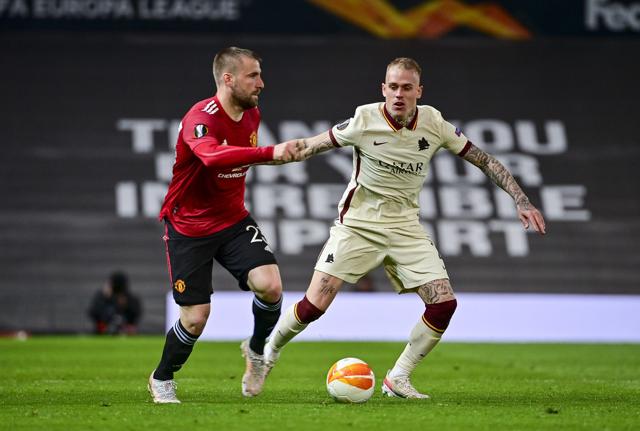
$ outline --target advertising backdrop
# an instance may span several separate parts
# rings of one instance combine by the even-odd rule
[[[457,292],[640,294],[640,118],[638,114],[640,63],[631,53],[640,51],[638,40],[567,40],[512,43],[475,39],[444,41],[381,41],[333,38],[265,38],[159,34],[108,34],[26,33],[4,37],[0,50],[5,66],[0,71],[1,148],[0,173],[3,195],[0,214],[0,330],[78,331],[87,329],[86,309],[91,295],[115,268],[129,272],[133,290],[143,297],[145,312],[142,331],[163,331],[165,296],[169,289],[161,225],[156,218],[171,172],[178,122],[192,104],[215,93],[210,70],[214,52],[227,45],[254,48],[263,58],[263,75],[266,85],[260,104],[264,120],[259,135],[260,146],[315,134],[352,115],[357,105],[383,100],[380,88],[387,62],[398,56],[413,56],[424,66],[422,103],[435,106],[477,145],[500,158],[547,218],[548,234],[544,237],[523,231],[507,194],[491,185],[479,170],[447,154],[437,155],[421,196],[423,221],[442,254]],[[304,291],[351,172],[351,151],[346,149],[318,156],[303,163],[253,168],[248,180],[247,205],[260,224],[280,262],[286,291]],[[235,281],[217,266],[214,271],[215,290],[237,290]],[[381,271],[373,273],[375,290],[391,290]]]
[[[281,35],[341,35],[387,39],[435,39],[452,36],[525,40],[542,37],[574,36],[585,37],[637,37],[640,32],[640,0],[425,0],[271,0],[267,1],[253,0],[1,0],[0,5],[0,28],[38,30],[101,31],[164,31],[226,35],[230,33]]]

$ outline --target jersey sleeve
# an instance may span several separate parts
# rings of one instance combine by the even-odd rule
[[[220,169],[226,169],[239,167],[256,163],[267,162],[273,160],[273,146],[261,147],[243,147],[231,146],[219,141],[213,133],[215,126],[213,116],[205,112],[191,112],[183,119],[182,136],[183,140],[191,149],[196,156],[208,167],[214,167]]]
[[[347,146],[357,146],[362,136],[364,129],[364,117],[360,108],[358,108],[352,118],[345,120],[340,123],[335,125],[330,129],[329,133],[334,146],[338,147]]]
[[[460,129],[443,119],[442,124],[441,136],[443,144],[443,147],[447,149],[453,153],[462,157],[466,152],[470,146],[470,142]]]

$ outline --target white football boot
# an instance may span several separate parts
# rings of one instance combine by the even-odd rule
[[[176,395],[177,383],[173,380],[169,380],[163,381],[154,379],[153,376],[154,372],[152,372],[149,378],[148,385],[148,389],[153,399],[154,403],[162,404],[169,403],[181,403],[179,399],[177,399]]]
[[[408,376],[401,376],[393,378],[389,376],[389,370],[383,381],[381,389],[382,389],[382,394],[391,397],[397,397],[411,399],[426,399],[430,398],[429,395],[418,392],[412,385]]]
[[[275,350],[267,343],[265,346],[264,356],[265,370],[265,379],[269,374],[279,358],[281,352]]]
[[[246,362],[246,369],[242,379],[242,395],[246,397],[252,397],[258,395],[262,390],[264,384],[265,374],[264,356],[256,353],[249,347],[249,339],[245,339],[240,346],[242,354]]]

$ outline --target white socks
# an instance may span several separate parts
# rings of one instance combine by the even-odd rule
[[[409,341],[390,372],[390,377],[409,376],[418,364],[437,344],[440,341],[442,334],[431,329],[425,324],[421,318],[413,328],[410,335]],[[302,324],[296,319],[294,310],[295,304],[285,310],[279,320],[272,334],[268,343],[268,348],[277,352],[283,347],[292,339],[306,328],[309,324]]]
[[[295,316],[294,308],[295,304],[287,309],[281,316],[272,334],[268,343],[270,349],[277,352],[293,338],[299,333],[305,329],[308,325],[299,323]]]
[[[420,319],[411,332],[409,341],[404,350],[397,360],[389,375],[390,377],[409,376],[418,364],[437,344],[440,341],[442,334],[432,330]]]

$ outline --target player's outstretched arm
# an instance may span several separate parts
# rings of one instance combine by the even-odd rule
[[[277,164],[286,163],[292,161],[302,161],[322,152],[335,148],[330,136],[328,131],[313,137],[292,140],[279,144],[274,147],[274,161],[267,164]]]
[[[257,163],[255,164],[268,165],[279,165],[287,163],[298,160],[299,156],[299,145],[297,144],[297,140],[293,140],[278,144],[274,146],[273,155],[273,160],[265,162]]]
[[[275,145],[273,155],[273,161],[277,163],[286,163],[297,160],[299,156],[299,150],[300,152],[299,144],[295,141],[289,141]]]
[[[329,130],[316,136],[297,140],[298,142],[298,147],[299,151],[298,160],[305,160],[317,154],[336,148],[330,136]]]
[[[540,211],[532,205],[527,197],[509,171],[494,157],[471,144],[470,148],[462,158],[475,165],[497,185],[508,193],[515,201],[519,219],[526,230],[531,224],[534,230],[542,234],[546,233],[545,221]]]

